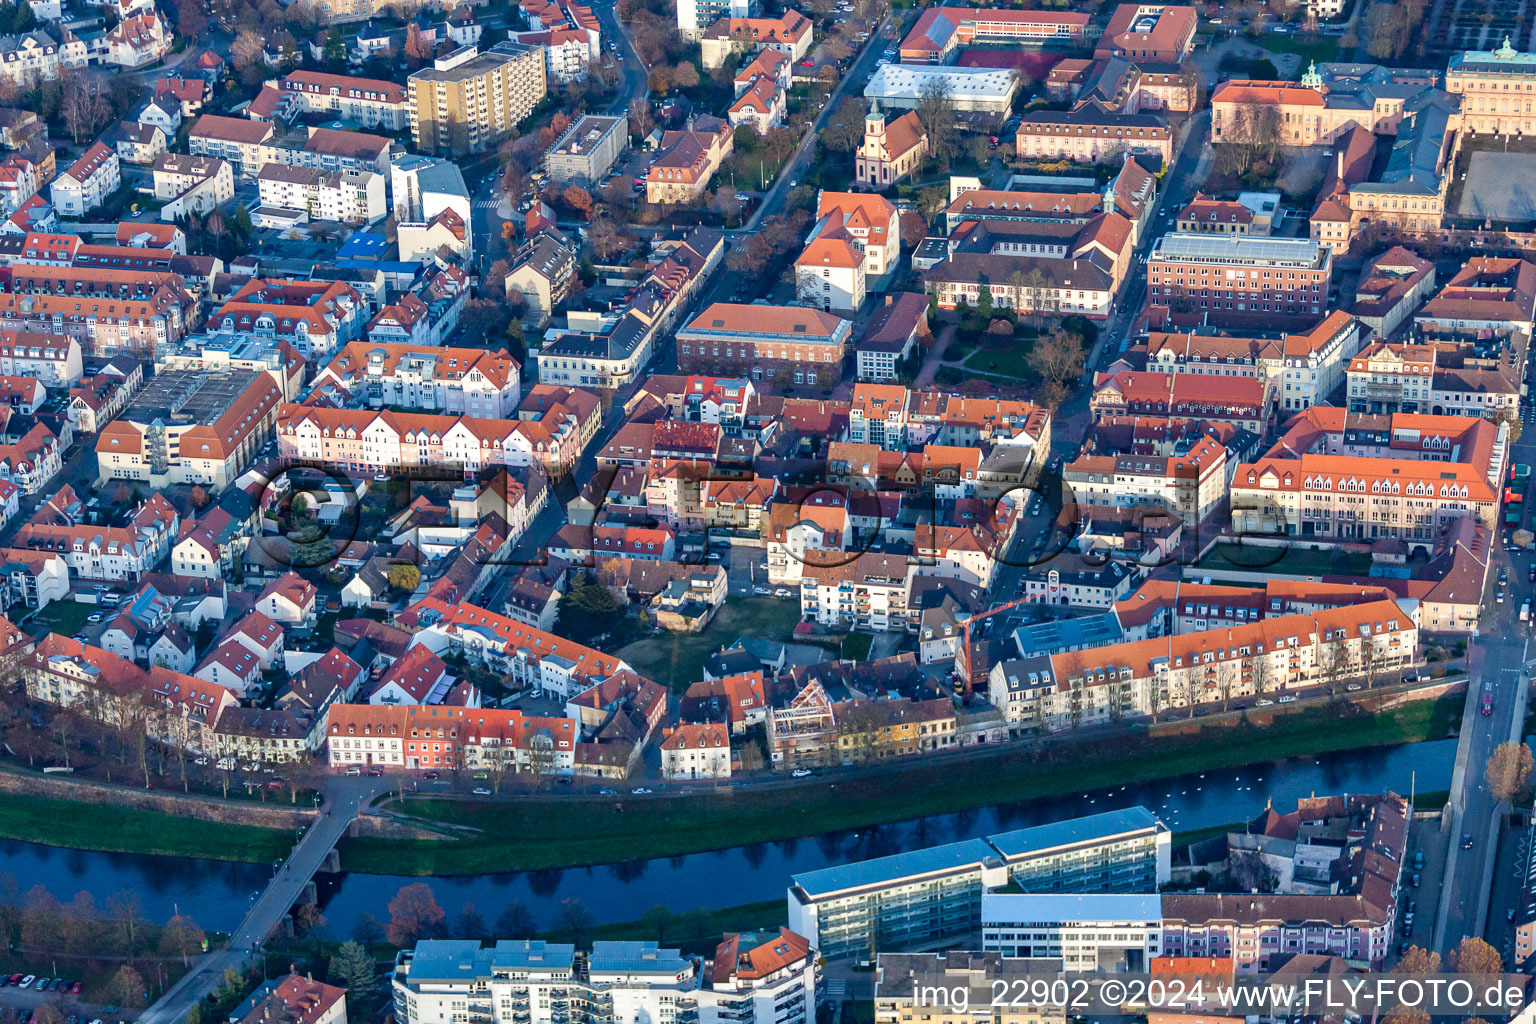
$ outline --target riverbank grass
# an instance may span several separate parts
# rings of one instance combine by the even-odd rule
[[[341,841],[343,867],[358,872],[448,875],[559,868],[649,859],[800,837],[1197,772],[1341,750],[1395,745],[1445,737],[1460,716],[1460,695],[1377,714],[1349,713],[1349,705],[1309,709],[1278,716],[1266,726],[1244,723],[1160,739],[1126,737],[1042,751],[1014,751],[933,765],[918,759],[869,776],[766,789],[648,798],[530,798],[491,803],[415,798],[406,805],[387,804],[389,810],[477,830],[474,838],[456,842],[359,837]]]
[[[0,802],[0,836],[66,848],[262,863],[287,855],[294,841],[290,831],[196,819],[143,810],[8,792]]]

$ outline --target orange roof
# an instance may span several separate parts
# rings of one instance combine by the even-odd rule
[[[1326,106],[1323,94],[1317,90],[1292,82],[1273,80],[1229,80],[1219,84],[1211,95],[1211,104],[1276,105],[1288,105],[1320,108]]]
[[[1363,636],[1362,627],[1369,627],[1372,636],[1394,630],[1402,632],[1416,628],[1408,614],[1394,601],[1383,600],[1327,609],[1312,615],[1287,615],[1234,626],[1109,645],[1087,650],[1051,656],[1059,692],[1073,689],[1072,677],[1081,677],[1088,686],[1104,685],[1123,668],[1130,669],[1134,678],[1149,678],[1154,674],[1153,664],[1165,662],[1175,672],[1211,661],[1219,663],[1243,658],[1244,647],[1255,653],[1271,652],[1287,645],[1290,637],[1305,645],[1330,633],[1352,638]]]
[[[820,194],[817,212],[818,219],[834,215],[840,219],[843,227],[855,234],[862,230],[868,232],[868,237],[877,245],[887,245],[888,230],[896,215],[896,208],[888,199],[876,193],[854,193],[825,191]]]
[[[863,264],[863,253],[851,241],[835,238],[820,237],[812,240],[796,260],[796,266],[808,267],[817,266],[847,269],[856,269]]]

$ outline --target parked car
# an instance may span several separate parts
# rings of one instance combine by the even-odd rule
[[[1287,695],[1279,697],[1279,704],[1286,704],[1296,702],[1297,698],[1291,695]]]
[[[82,982],[77,980],[72,982],[69,988],[69,993],[73,995],[77,995],[81,993],[83,985]]]
[[[380,777],[384,774],[381,769],[374,767],[370,767],[365,772],[366,775],[372,777]]]
[[[1274,702],[1266,698],[1262,698],[1256,702],[1255,706],[1260,707],[1264,707],[1273,706]]]
[[[345,768],[344,775],[351,776],[360,776],[362,773],[362,769],[356,765]]]
[[[800,768],[792,771],[792,777],[799,778],[808,777],[814,774],[808,769]]]
[[[644,787],[637,787],[632,790],[632,794],[640,795],[649,794],[653,792],[650,788]]]
[[[493,795],[490,789],[483,787],[477,787],[472,791],[474,795],[486,796]]]
[[[9,986],[18,986],[23,976],[21,973],[16,973],[11,975],[6,979],[5,984]]]
[[[1473,845],[1473,835],[1470,833],[1463,833],[1462,837],[1461,846],[1462,849],[1472,849]]]
[[[1416,872],[1410,877],[1410,886],[1416,888],[1420,886],[1421,882],[1421,874]]]

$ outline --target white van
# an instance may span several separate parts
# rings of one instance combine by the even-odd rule
[[[1520,622],[1528,622],[1530,618],[1531,607],[1529,599],[1522,604],[1519,615]]]

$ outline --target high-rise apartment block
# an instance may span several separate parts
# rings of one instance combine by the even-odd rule
[[[473,46],[466,46],[435,60],[431,68],[424,68],[409,76],[410,119],[415,148],[427,152],[480,153],[511,133],[546,95],[547,85],[543,48],[505,40],[480,54]]]

